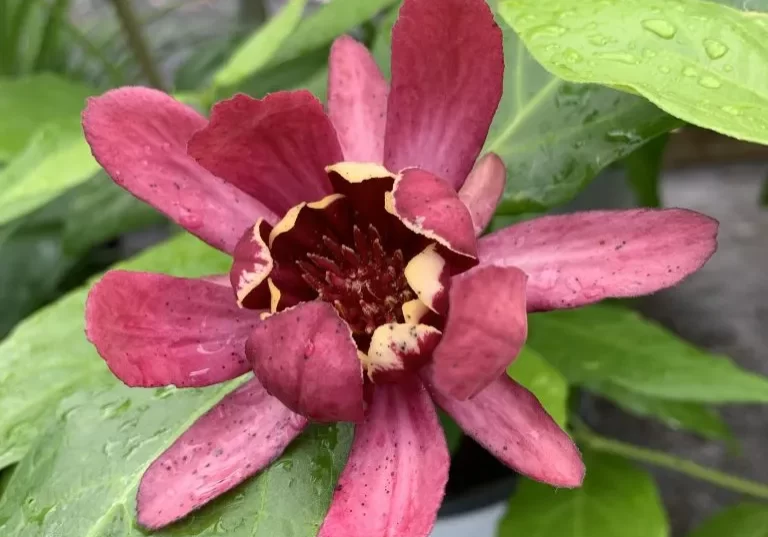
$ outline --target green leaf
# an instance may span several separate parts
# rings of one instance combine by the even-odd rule
[[[242,44],[237,49],[227,62],[214,74],[214,85],[220,87],[234,85],[267,65],[280,48],[299,22],[306,6],[307,0],[290,0],[279,13],[270,19]]]
[[[76,392],[114,383],[114,379],[102,360],[85,338],[83,314],[87,288],[83,288],[71,293],[61,300],[26,319],[0,346],[0,468],[18,461],[28,449],[31,443],[48,424],[52,411],[62,399]],[[195,276],[224,272],[228,269],[229,259],[191,236],[182,235],[148,251],[121,266],[128,269],[164,272],[180,276]]]
[[[105,258],[95,268],[84,259],[91,249],[123,233],[162,222],[162,217],[151,208],[111,182],[103,173],[68,192],[40,209],[0,227],[0,259],[5,260],[0,265],[0,289],[3,289],[3,307],[0,313],[0,339],[14,324],[39,307],[56,298],[64,290],[63,286],[77,284],[88,274],[100,269],[115,259]],[[95,220],[100,224],[93,226]]]
[[[484,150],[499,153],[507,167],[507,186],[498,212],[502,214],[543,211],[570,200],[607,165],[631,153],[651,139],[681,125],[680,121],[668,115],[642,98],[600,86],[571,84],[551,75],[536,62],[512,30],[500,20],[504,35],[505,67],[504,93],[489,133]]]
[[[586,477],[582,488],[569,490],[553,488],[545,484],[524,480],[510,500],[507,511],[499,526],[498,537],[667,537],[669,530],[665,512],[655,484],[648,473],[621,459],[605,455],[585,453]]]
[[[446,439],[446,440],[450,453],[454,453],[459,446],[464,435],[462,430],[450,416],[441,410],[438,411],[440,420]]]
[[[668,135],[662,135],[648,142],[629,155],[624,162],[627,172],[628,181],[634,192],[639,205],[645,207],[658,207],[662,205],[659,185],[663,162],[664,153],[668,139]]]
[[[724,510],[705,522],[689,535],[689,537],[768,537],[768,505],[755,503],[743,503]]]
[[[144,390],[127,388],[115,382],[113,387],[99,394],[81,393],[65,401],[58,423],[43,436],[17,468],[0,503],[0,534],[10,537],[44,537],[61,533],[86,537],[139,537],[146,535],[134,523],[136,489],[144,469],[203,413],[232,389],[232,382],[204,389],[175,390],[171,389]],[[314,537],[326,513],[337,478],[345,462],[352,436],[352,426],[343,425],[313,426],[291,445],[283,456],[265,470],[233,491],[165,531],[156,532],[152,535],[196,537],[226,534],[232,537],[266,537],[279,536]]]
[[[726,423],[715,409],[698,403],[664,400],[638,394],[610,384],[605,383],[598,386],[593,385],[589,386],[589,390],[610,400],[625,411],[638,416],[655,419],[673,429],[689,431],[713,440],[734,440]]]
[[[0,115],[3,119],[0,123],[0,162],[7,161],[22,151],[29,143],[32,137],[44,126],[58,127],[63,135],[81,136],[80,115],[85,105],[85,99],[95,92],[92,88],[48,74],[11,79],[0,79]]]
[[[28,146],[7,165],[0,173],[0,224],[8,222],[43,205],[61,194],[68,189],[88,179],[101,168],[92,156],[90,148],[80,133],[67,132],[54,125],[47,125],[33,137]]]
[[[729,403],[768,402],[768,379],[741,369],[727,358],[710,354],[680,339],[660,326],[627,309],[613,306],[600,305],[574,310],[563,310],[529,316],[529,331],[528,344],[562,372],[571,383],[586,385],[608,382],[620,388],[646,396],[676,401],[688,401],[710,403]]]
[[[733,137],[760,143],[768,143],[768,93],[762,71],[754,66],[768,64],[768,46],[764,40],[768,26],[768,17],[762,14],[741,12],[726,6],[695,0],[566,0],[559,2],[556,9],[548,3],[531,0],[503,0],[501,10],[504,17],[516,30],[539,62],[556,75],[573,82],[585,82],[624,87],[645,97],[669,113],[690,123],[714,130]]]
[[[376,34],[371,49],[373,55],[385,78],[389,80],[391,77],[391,54],[392,32],[395,23],[398,17],[401,4],[400,3],[390,9],[378,22],[376,29]]]
[[[561,427],[565,427],[567,422],[568,384],[564,376],[538,353],[529,347],[525,347],[507,370],[508,375],[534,394],[547,412]]]

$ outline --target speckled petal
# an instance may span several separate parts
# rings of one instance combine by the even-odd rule
[[[258,312],[237,308],[230,287],[201,279],[176,278],[167,275],[115,270],[109,272],[91,288],[86,305],[86,334],[113,373],[128,386],[149,387],[171,385],[182,387],[206,386],[235,378],[251,369],[244,352],[245,341],[255,325],[260,323]]]
[[[386,210],[397,217],[408,229],[437,243],[449,251],[466,258],[470,267],[474,262],[477,246],[472,218],[467,208],[450,185],[431,173],[421,169],[411,168],[402,171],[395,182],[392,192],[386,194]]]
[[[448,309],[448,291],[450,287],[451,276],[449,267],[444,258],[437,251],[433,243],[409,261],[404,272],[407,282],[422,303],[434,312],[444,316]]]
[[[668,209],[662,210],[637,209],[622,211],[596,211],[543,217],[513,225],[482,238],[479,242],[480,264],[515,266],[528,273],[527,298],[529,312],[575,307],[595,302],[608,297],[628,297],[648,294],[676,284],[701,267],[716,251],[717,221],[699,213],[683,209]]]
[[[252,309],[267,309],[270,305],[270,292],[266,281],[272,271],[274,263],[268,247],[268,240],[272,227],[262,219],[259,219],[253,227],[245,232],[235,248],[233,255],[233,263],[230,273],[230,283],[235,292],[238,305]]]
[[[367,48],[348,36],[342,36],[335,41],[332,47],[329,60],[328,86],[328,114],[338,134],[345,160],[352,161],[381,163],[383,159],[383,151],[388,91],[388,85]]]
[[[427,537],[434,525],[444,494],[450,460],[445,439],[433,403],[415,375],[400,384],[377,386],[374,392],[372,404],[365,422],[356,427],[355,436],[348,461],[336,488],[329,511],[317,537],[387,536],[392,537]]]
[[[456,400],[427,383],[434,399],[445,411],[449,413],[461,428],[502,462],[518,472],[539,481],[560,487],[577,487],[581,485],[585,471],[578,449],[568,435],[562,431],[530,392],[503,374],[475,397],[466,401]]]
[[[413,166],[427,170],[447,181],[452,187],[458,189],[469,173],[481,149],[502,94],[504,64],[501,32],[485,0],[405,0],[392,33],[392,79],[385,139],[385,165],[394,171]]]
[[[138,87],[126,87],[108,91],[102,96],[90,99],[83,114],[83,130],[95,158],[117,184],[162,212],[181,226],[216,248],[231,253],[243,232],[260,216],[273,223],[278,217],[254,197],[236,187],[215,176],[195,162],[186,152],[187,143],[195,132],[206,127],[207,121],[195,111],[157,90]]]
[[[149,466],[140,483],[137,496],[138,521],[145,528],[156,529],[170,524],[231,489],[267,466],[284,451],[294,438],[300,434],[307,424],[307,420],[289,410],[267,392],[256,379],[252,379],[219,402],[214,408],[200,418],[157,459]]]
[[[514,267],[497,267],[489,266],[474,268],[453,278],[449,296],[449,312],[441,341],[433,355],[434,383],[440,391],[460,400],[475,396],[498,377],[517,356],[525,341],[527,334],[527,319],[525,303],[526,275]]]
[[[333,125],[323,110],[321,103],[308,91],[274,92],[260,100],[239,94],[228,100],[217,103],[212,109],[210,123],[190,139],[188,147],[189,154],[206,169],[256,197],[275,213],[282,215],[291,207],[303,201],[314,201],[331,193],[331,188],[324,167],[344,159]]]
[[[471,215],[476,235],[480,236],[490,222],[495,212],[504,190],[506,182],[506,169],[503,162],[497,155],[491,153],[482,157],[476,164],[459,191],[459,197],[469,210]]]
[[[378,327],[372,334],[370,346],[363,362],[369,377],[375,383],[398,382],[408,375],[419,369],[427,363],[440,340],[440,331],[432,326],[419,324],[401,323],[390,323]]]
[[[267,390],[289,408],[313,420],[322,422],[345,421],[361,421],[363,417],[363,375],[357,349],[349,328],[329,303],[318,301],[303,303],[270,316],[252,332],[246,346],[246,353],[253,365],[255,373]]]

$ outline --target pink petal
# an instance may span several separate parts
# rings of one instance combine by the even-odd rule
[[[302,91],[273,93],[260,100],[239,94],[228,100],[220,102],[212,108],[210,124],[190,138],[188,148],[189,154],[205,168],[262,201],[266,206],[280,215],[301,202],[320,199],[331,192],[331,186],[324,170],[325,166],[341,161],[343,157],[333,125],[324,112],[321,104],[310,92]]]
[[[267,309],[270,305],[270,292],[266,281],[273,269],[274,263],[267,244],[272,227],[262,219],[259,219],[254,226],[246,231],[237,244],[233,253],[233,263],[229,277],[229,282],[235,291],[238,305],[252,309]]]
[[[433,398],[459,424],[462,429],[501,461],[518,472],[540,481],[561,487],[580,487],[585,471],[578,449],[567,434],[561,430],[531,393],[503,374],[471,400],[459,401],[442,392],[434,386],[430,387]]]
[[[391,170],[400,170],[409,167],[423,168],[446,180],[456,189],[462,185],[481,149],[501,97],[504,65],[501,33],[485,0],[405,0],[392,34],[392,82],[388,105],[388,114],[385,141],[385,166]]]
[[[449,296],[449,311],[442,339],[433,355],[434,383],[440,391],[460,400],[475,396],[498,377],[517,356],[525,341],[527,334],[527,321],[525,297],[526,275],[514,267],[501,267],[487,266],[474,268],[453,278]]]
[[[491,220],[495,212],[504,190],[506,182],[506,169],[502,160],[496,154],[490,153],[480,159],[459,191],[459,197],[469,209],[477,236],[481,235],[484,230]]]
[[[356,346],[349,328],[329,303],[318,301],[303,303],[270,316],[252,332],[247,344],[246,352],[252,363],[256,374],[267,390],[292,410],[317,421],[327,422],[340,421],[362,421],[364,408],[362,369]]]
[[[387,199],[387,210],[398,217],[409,229],[436,242],[451,251],[466,257],[475,257],[477,246],[471,214],[451,186],[431,173],[420,169],[413,168],[404,170],[395,182],[392,192]]]
[[[329,116],[336,129],[343,152],[345,160],[350,161],[379,163],[383,161],[384,136],[386,124],[386,108],[389,88],[373,58],[367,48],[350,37],[342,36],[335,41],[330,52],[328,82],[328,108]]]
[[[186,154],[186,145],[193,133],[206,126],[206,120],[189,107],[156,90],[137,87],[127,87],[109,91],[102,96],[90,99],[83,114],[84,133],[95,158],[117,184],[164,213],[174,221],[214,247],[231,253],[243,231],[259,217],[273,222],[277,217],[255,199],[208,172]]]
[[[450,461],[445,439],[432,402],[417,378],[412,377],[402,384],[376,386],[370,411],[364,423],[356,427],[355,436],[348,461],[337,486],[330,509],[317,537],[355,537],[359,536],[424,537],[430,533],[444,495]]]
[[[112,270],[92,287],[86,303],[86,334],[114,374],[127,385],[145,387],[172,385],[183,387],[205,386],[232,379],[245,373],[251,368],[244,351],[245,342],[254,326],[260,323],[258,312],[239,309],[234,301],[230,287],[201,279],[176,278],[168,275]]]
[[[266,392],[256,379],[252,379],[224,398],[212,409],[200,418],[157,459],[149,466],[140,483],[137,496],[138,522],[146,528],[157,529],[181,518],[242,482],[266,467],[281,454],[306,426],[307,420],[289,410]]]
[[[574,307],[596,302],[607,297],[628,297],[646,294],[674,285],[701,267],[716,250],[717,221],[698,213],[683,209],[650,210],[636,209],[624,211],[597,211],[544,217],[514,225],[482,238],[479,242],[479,255],[482,264],[516,266],[528,274],[527,298],[529,312]]]

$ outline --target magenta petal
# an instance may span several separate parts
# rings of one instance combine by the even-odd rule
[[[301,202],[318,200],[331,192],[331,186],[324,167],[344,160],[333,125],[323,110],[322,104],[309,92],[301,91],[272,93],[260,101],[241,94],[213,106],[209,125],[194,135],[188,145],[189,154],[205,168],[262,201],[266,206],[280,215]]]
[[[208,172],[186,154],[186,145],[193,133],[206,126],[206,120],[193,110],[159,91],[137,87],[128,87],[109,91],[102,96],[90,99],[83,114],[84,133],[95,158],[117,184],[164,213],[174,221],[214,247],[231,253],[243,231],[260,216],[273,223],[277,217],[255,199]]]
[[[109,272],[92,287],[86,303],[86,334],[114,374],[127,385],[145,387],[172,385],[183,387],[199,387],[226,381],[246,373],[251,368],[244,351],[245,342],[254,326],[260,323],[258,312],[239,309],[233,299],[231,287],[200,279],[179,278],[158,274],[114,270]]]
[[[517,356],[525,341],[527,334],[527,321],[525,295],[526,275],[514,267],[499,267],[487,266],[474,268],[453,278],[449,294],[449,311],[442,339],[433,355],[434,383],[440,391],[461,400],[474,396],[496,379]]]
[[[388,85],[367,48],[350,37],[342,36],[335,41],[332,47],[329,60],[328,91],[328,114],[336,129],[343,152],[345,161],[381,163],[383,159],[384,136],[386,125],[386,111],[388,92]]]
[[[392,79],[385,142],[385,166],[392,171],[414,166],[425,169],[444,179],[457,189],[462,185],[482,147],[501,96],[504,65],[501,33],[485,0],[405,0],[392,34]]]
[[[472,217],[476,235],[480,236],[490,222],[503,193],[506,182],[506,169],[502,160],[496,154],[490,153],[480,159],[459,191],[459,198],[465,203]]]
[[[433,399],[459,424],[461,428],[502,462],[515,470],[536,480],[560,487],[576,487],[581,484],[585,471],[578,449],[568,435],[562,431],[530,392],[503,374],[474,398],[466,401],[459,401],[431,386]]]
[[[268,394],[256,379],[252,379],[219,402],[216,406],[200,418],[157,459],[151,464],[142,477],[137,494],[138,523],[149,529],[157,529],[181,518],[220,495],[230,490],[243,481],[266,467],[283,452],[293,439],[299,435],[308,423],[306,419],[292,412]]]
[[[628,297],[646,294],[674,285],[701,267],[716,250],[717,221],[699,213],[683,209],[651,210],[647,208],[622,211],[596,211],[543,217],[511,226],[479,239],[479,253],[481,264],[517,266],[528,274],[527,298],[529,312],[574,307],[596,302],[607,297]]]
[[[392,537],[426,537],[431,531],[444,495],[450,461],[445,439],[432,402],[426,391],[416,377],[411,377],[401,384],[376,386],[370,411],[364,423],[358,425],[348,461],[339,481],[327,516],[317,537],[387,536]]]
[[[279,399],[289,408],[314,420],[323,422],[344,421],[362,421],[364,408],[362,367],[351,331],[332,306],[325,302],[318,301],[303,303],[270,316],[255,329],[248,340],[246,352],[258,377],[267,390]]]
[[[433,174],[422,169],[411,168],[402,171],[387,199],[387,210],[398,217],[410,230],[435,241],[452,251],[473,258],[476,254],[477,244],[471,214],[452,187]]]

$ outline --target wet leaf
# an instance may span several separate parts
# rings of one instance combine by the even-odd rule
[[[742,503],[721,511],[713,517],[706,521],[687,537],[768,537],[768,508],[765,504],[751,503]]]
[[[561,427],[565,427],[567,422],[567,407],[569,391],[567,380],[557,369],[547,362],[545,358],[530,347],[524,347],[520,354],[508,368],[506,373],[534,394],[547,412]]]

